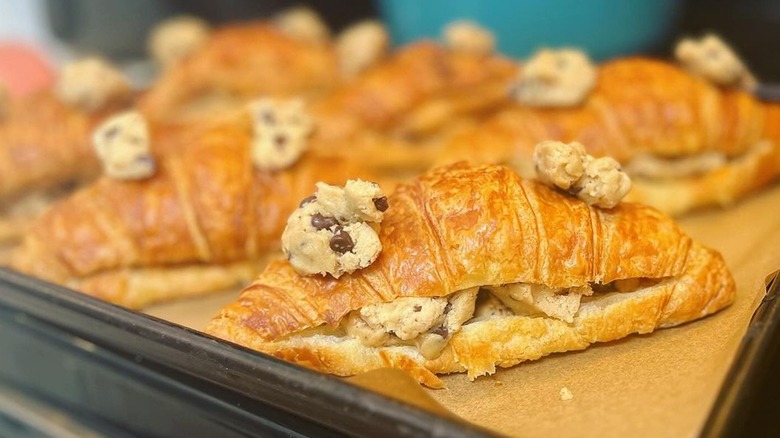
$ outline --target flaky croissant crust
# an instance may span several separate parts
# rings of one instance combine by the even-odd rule
[[[158,167],[154,177],[140,181],[119,181],[104,177],[54,206],[35,223],[14,255],[12,267],[60,284],[68,284],[72,280],[124,268],[159,268],[196,263],[223,264],[255,259],[276,248],[287,217],[303,198],[313,193],[315,183],[319,181],[342,184],[349,178],[372,179],[359,163],[337,159],[306,156],[289,169],[272,172],[256,170],[250,158],[251,124],[247,115],[225,120],[201,130],[187,131],[158,129],[152,132],[152,142],[165,143],[166,153],[159,154],[159,148],[153,148]]]
[[[401,296],[444,296],[469,287],[520,282],[543,284],[553,287],[569,287],[593,282],[606,283],[617,279],[643,277],[658,278],[678,275],[684,267],[691,242],[670,218],[651,208],[636,204],[624,203],[611,210],[596,209],[533,181],[522,180],[516,173],[503,166],[474,166],[459,163],[431,171],[409,184],[401,185],[389,198],[389,208],[382,223],[380,234],[383,250],[376,262],[367,268],[336,280],[330,277],[302,276],[295,273],[287,261],[272,262],[254,283],[244,291],[237,301],[223,310],[210,325],[210,330],[230,339],[230,331],[252,329],[260,340],[271,341],[320,324],[337,324],[348,312],[371,304],[390,301]]]
[[[92,148],[91,130],[112,113],[130,105],[130,101],[114,102],[96,113],[89,113],[63,103],[51,92],[41,92],[22,98],[12,100],[7,114],[0,119],[0,202],[27,192],[54,188],[65,183],[94,177],[98,173],[99,165]]]

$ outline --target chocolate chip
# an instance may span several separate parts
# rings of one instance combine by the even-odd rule
[[[275,146],[277,150],[283,150],[287,142],[287,137],[283,135],[275,135],[274,140]]]
[[[347,232],[342,230],[338,230],[335,235],[331,238],[330,243],[330,248],[334,251],[340,254],[343,254],[350,251],[354,248],[354,243],[351,237]]]
[[[334,226],[338,225],[338,221],[332,217],[326,217],[319,213],[315,213],[317,214],[312,215],[311,224],[315,229],[319,230],[328,229]]]
[[[119,132],[120,128],[118,126],[114,125],[115,126],[111,126],[105,133],[105,137],[108,139],[111,139],[116,136]]]
[[[415,305],[413,309],[414,312],[420,312],[422,310],[422,306],[420,305]]]
[[[385,212],[389,207],[388,201],[386,196],[381,196],[383,197],[371,199],[373,202],[378,211],[383,212]]]
[[[316,200],[316,196],[314,194],[303,199],[299,204],[299,208],[303,207],[308,204],[315,201]]]
[[[276,120],[274,116],[273,112],[269,111],[262,113],[262,118],[265,123],[272,125],[276,123]]]
[[[449,333],[448,328],[444,325],[442,325],[433,330],[432,333],[440,336],[443,338],[447,338],[447,337]]]
[[[443,312],[445,313],[443,314],[447,314],[451,311],[452,307],[452,303],[451,302],[447,302],[447,304],[446,304]]]

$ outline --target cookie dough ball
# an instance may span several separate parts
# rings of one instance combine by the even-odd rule
[[[93,144],[103,166],[104,172],[109,177],[120,180],[137,180],[147,178],[155,173],[155,161],[150,153],[148,128],[143,116],[135,111],[128,111],[112,117],[97,128],[93,134]]]
[[[453,50],[479,55],[487,55],[493,53],[495,49],[495,39],[493,34],[488,30],[470,21],[457,21],[447,25],[444,31],[444,40],[446,45]]]
[[[328,27],[317,13],[313,10],[306,7],[297,7],[284,11],[277,16],[274,21],[277,27],[285,34],[293,38],[306,42],[316,44],[324,44],[328,42],[330,38],[330,31]]]
[[[119,71],[113,67],[106,61],[99,58],[88,58],[66,65],[63,69],[56,87],[56,93],[63,102],[83,109],[90,112],[98,110],[105,106],[109,102],[128,98],[132,91],[129,83]]]
[[[574,49],[563,49],[559,50],[542,50],[533,56],[524,67],[519,80],[514,89],[515,98],[524,105],[540,107],[559,107],[576,106],[582,103],[587,97],[596,84],[597,74],[596,69],[585,53]]]
[[[330,185],[320,182],[314,195],[303,200],[296,211],[290,216],[282,237],[282,247],[294,269],[301,275],[331,275],[337,278],[345,273],[350,273],[368,266],[375,261],[382,249],[381,242],[377,233],[378,225],[389,205],[386,198],[377,184],[358,180],[348,180],[344,187]]]
[[[342,74],[347,77],[353,77],[383,58],[389,50],[390,40],[387,30],[380,22],[373,20],[366,20],[351,26],[340,34],[336,42],[336,50],[339,60]]]
[[[675,47],[675,57],[684,67],[693,73],[721,86],[737,86],[751,91],[757,84],[755,77],[750,73],[746,66],[731,48],[715,35],[707,35],[699,40],[693,39],[684,39]]]
[[[610,157],[605,157],[594,159],[589,157],[585,163],[583,176],[572,188],[579,198],[591,205],[603,208],[614,208],[631,189],[631,180],[620,168],[619,162]]]
[[[288,101],[263,98],[249,105],[253,123],[253,134],[251,156],[253,162],[259,169],[268,170],[280,170],[293,165],[308,148],[308,138],[313,129],[313,122],[305,110],[303,101],[298,99]]]
[[[583,145],[577,142],[567,143],[552,141],[545,141],[537,145],[534,151],[533,159],[538,178],[546,184],[555,186],[564,190],[568,190],[573,185],[583,176],[584,169],[583,168],[586,152]]]
[[[210,28],[207,22],[197,17],[184,15],[175,17],[164,21],[156,26],[152,31],[148,42],[149,52],[158,63],[165,67],[172,65],[196,50],[208,39]]]
[[[336,278],[366,267],[375,261],[382,248],[377,232],[369,225],[363,222],[343,224],[319,205],[318,200],[313,200],[298,208],[289,219],[282,237],[282,247],[294,269],[301,275],[331,275]]]
[[[331,215],[338,218],[342,223],[364,221],[377,223],[381,222],[384,213],[389,207],[387,198],[376,183],[359,180],[348,180],[344,188],[326,184],[321,182],[316,184],[317,190],[316,197],[320,206]]]

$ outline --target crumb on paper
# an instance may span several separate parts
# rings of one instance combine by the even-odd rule
[[[568,401],[573,399],[574,397],[572,393],[568,387],[562,387],[560,390],[559,395],[561,400],[564,401]]]
[[[86,111],[97,111],[112,101],[129,97],[132,92],[131,86],[125,77],[118,70],[105,60],[96,57],[92,57],[67,64],[62,70],[56,88],[56,93],[61,100],[68,104],[79,107]]]
[[[210,28],[207,22],[197,17],[185,15],[181,15],[163,21],[153,28],[149,38],[149,50],[154,59],[163,66],[167,67],[174,64],[199,48],[207,39],[210,32]]]
[[[352,77],[371,66],[384,57],[390,47],[390,37],[384,25],[376,20],[365,20],[353,25],[341,32],[336,41],[336,50],[339,58],[342,74],[347,77]]]
[[[574,49],[566,49],[554,50],[544,49],[533,55],[523,67],[518,81],[513,90],[514,97],[524,105],[540,107],[566,107],[579,105],[586,99],[596,84],[597,76],[596,68],[584,52]]]
[[[535,147],[533,159],[538,179],[547,185],[561,189],[589,204],[597,207],[609,209],[615,207],[631,189],[631,180],[627,174],[622,171],[618,162],[610,157],[595,158],[585,152],[584,147],[578,142],[567,143],[552,141],[545,141],[540,143]]]
[[[93,134],[93,142],[96,152],[102,163],[104,172],[108,177],[119,180],[138,180],[148,178],[154,174],[156,168],[155,161],[150,152],[150,144],[148,128],[145,119],[138,111],[126,111],[110,118],[98,127]]]
[[[251,152],[252,162],[261,170],[278,170],[293,166],[308,147],[308,138],[314,127],[313,121],[306,111],[304,102],[300,99],[282,100],[267,98],[262,98],[248,105],[252,117],[253,133]]]
[[[757,85],[757,81],[744,63],[732,49],[716,35],[709,34],[699,39],[684,39],[677,44],[674,53],[678,61],[689,71],[717,85],[738,87],[748,90],[754,89]]]
[[[444,39],[447,46],[452,50],[479,55],[487,55],[493,53],[495,49],[495,38],[492,32],[487,29],[469,21],[455,21],[446,26],[444,30]]]

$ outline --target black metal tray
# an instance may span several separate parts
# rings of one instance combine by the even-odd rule
[[[392,436],[477,437],[490,436],[489,432],[468,423],[442,417],[334,378],[265,356],[168,322],[126,310],[74,292],[0,268],[0,386],[7,386],[56,407],[109,436],[118,436],[118,431],[137,436],[183,437],[306,436]],[[11,423],[0,418],[0,434]]]
[[[754,314],[734,361],[703,429],[701,437],[712,437],[780,436],[780,354],[780,270],[767,277],[767,293],[759,307]]]

